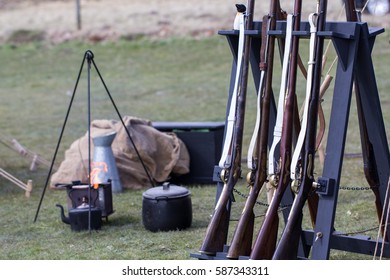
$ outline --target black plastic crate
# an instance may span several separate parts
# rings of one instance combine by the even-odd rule
[[[225,126],[225,122],[153,122],[152,125],[161,132],[173,132],[181,139],[188,149],[190,157],[190,172],[187,174],[179,176],[172,176],[171,182],[179,184],[210,184],[214,182],[213,179],[214,166],[218,164],[221,155],[224,131]]]

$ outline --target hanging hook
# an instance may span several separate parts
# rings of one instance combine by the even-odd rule
[[[85,57],[88,61],[93,60],[94,56],[93,52],[91,50],[87,50],[85,53]]]

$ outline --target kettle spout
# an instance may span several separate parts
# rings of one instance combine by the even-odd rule
[[[61,218],[62,222],[67,223],[65,224],[70,224],[70,222],[69,218],[65,216],[64,209],[62,205],[58,204],[55,205],[60,208]]]

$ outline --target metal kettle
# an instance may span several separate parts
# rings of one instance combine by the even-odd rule
[[[91,229],[96,230],[100,229],[102,224],[102,213],[101,209],[96,207],[92,207],[87,203],[87,199],[85,197],[83,202],[79,207],[69,209],[69,217],[66,217],[64,207],[59,204],[55,205],[60,208],[61,220],[65,223],[70,225],[73,231],[79,231]],[[89,217],[90,219],[90,228],[89,225]],[[91,215],[88,215],[90,211]]]

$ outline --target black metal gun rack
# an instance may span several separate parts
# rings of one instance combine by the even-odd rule
[[[384,32],[383,28],[369,28],[367,23],[347,22],[328,22],[324,31],[317,34],[332,40],[338,57],[338,61],[333,96],[325,161],[322,175],[319,179],[321,187],[318,193],[320,198],[316,225],[314,230],[303,230],[297,259],[308,259],[311,251],[310,259],[329,260],[330,249],[334,249],[362,254],[373,255],[377,241],[361,235],[352,236],[340,234],[335,234],[334,224],[345,144],[354,77],[356,77],[356,84],[359,88],[362,101],[363,112],[367,123],[369,123],[368,130],[369,140],[373,144],[374,156],[378,170],[380,184],[379,189],[381,203],[385,206],[385,195],[390,173],[390,161],[389,150],[379,97],[371,55],[376,36]],[[262,22],[254,22],[253,30],[246,31],[248,35],[255,37],[259,40],[252,40],[250,60],[256,90],[258,90],[260,73],[258,65],[260,60],[259,55]],[[238,31],[231,30],[218,32],[226,37],[233,56],[229,94],[227,108],[229,108],[236,70],[238,43]],[[223,252],[219,252],[214,256],[196,253],[191,254],[191,257],[201,259],[225,259],[228,248],[228,243]],[[219,178],[220,167],[216,166],[214,170],[214,180],[217,184],[216,199],[217,201],[224,185]],[[268,33],[277,37],[285,37],[285,21],[278,21],[276,29]],[[304,38],[309,38],[309,26],[308,22],[302,22],[300,31],[292,34]],[[271,101],[271,110],[270,127],[274,127],[276,116],[275,100]],[[293,199],[291,192],[286,191],[281,204],[290,205]],[[390,242],[385,242],[382,257],[390,257]],[[286,222],[290,208],[282,212]],[[387,231],[386,239],[390,241],[390,235]],[[239,258],[247,260],[248,256],[243,256]],[[268,143],[272,144],[272,134]],[[379,246],[385,241],[380,239]],[[231,202],[235,201],[232,195]]]

